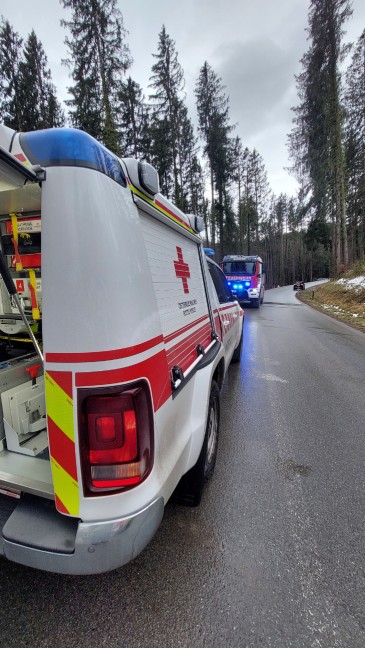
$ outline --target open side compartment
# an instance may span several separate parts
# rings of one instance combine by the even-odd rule
[[[52,499],[54,494],[49,455],[46,418],[43,368],[14,298],[8,291],[4,280],[0,276],[0,493],[17,497],[24,492]],[[41,349],[42,343],[42,291],[41,268],[41,187],[35,175],[32,180],[31,171],[14,163],[11,170],[7,153],[3,151],[0,161],[0,249],[16,289],[16,296],[26,317],[32,333]]]

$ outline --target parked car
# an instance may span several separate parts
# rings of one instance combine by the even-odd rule
[[[305,283],[302,281],[296,281],[293,287],[293,290],[305,290]]]

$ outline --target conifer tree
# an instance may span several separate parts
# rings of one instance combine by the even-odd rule
[[[363,259],[365,255],[365,29],[357,42],[353,53],[352,60],[346,75],[346,90],[345,94],[346,116],[346,151],[348,174],[348,211],[350,227],[351,260]]]
[[[153,132],[157,137],[154,148],[156,163],[160,171],[161,165],[165,167],[165,185],[166,189],[172,188],[172,196],[177,205],[181,206],[183,202],[181,181],[180,138],[180,125],[183,108],[182,93],[184,86],[183,70],[178,60],[178,54],[175,47],[175,43],[167,33],[164,24],[159,35],[158,48],[158,53],[153,55],[156,61],[152,67],[152,73],[150,79],[150,86],[154,91],[151,95],[154,127]],[[165,139],[166,147],[171,156],[170,169],[159,161],[159,143],[162,132]],[[166,177],[166,172],[173,172],[172,180]]]
[[[242,254],[248,251],[246,245],[247,241],[247,217],[250,213],[251,207],[249,198],[251,189],[250,184],[251,180],[249,176],[249,168],[248,161],[250,152],[248,148],[243,149],[241,138],[236,137],[233,144],[234,176],[234,181],[237,186],[237,198],[238,212],[237,216],[238,226],[238,251]]]
[[[149,118],[148,107],[144,99],[141,87],[130,76],[126,81],[121,84],[121,88],[119,95],[121,110],[119,117],[119,122],[121,129],[121,146],[123,157],[143,157],[148,156],[149,150],[148,142],[146,140],[146,131],[148,128],[148,120]]]
[[[22,130],[22,117],[21,106],[19,102],[19,66],[21,58],[21,54],[22,40],[18,33],[14,31],[9,22],[2,17],[0,29],[0,117],[2,122],[7,126],[16,130]]]
[[[170,132],[171,126],[168,117],[160,118],[156,112],[151,109],[151,113],[149,125],[149,135],[150,141],[149,154],[145,156],[148,161],[155,166],[159,173],[161,192],[168,198],[173,198],[176,191],[176,187],[174,183],[173,160],[173,153],[171,140],[168,135]]]
[[[224,222],[224,199],[229,183],[234,178],[234,144],[229,137],[232,127],[229,123],[229,100],[225,94],[223,85],[221,80],[206,61],[200,71],[195,90],[197,105],[199,130],[204,143],[204,154],[208,162],[210,176],[212,212],[211,217],[211,232],[212,242],[214,246],[217,224],[220,244],[220,252],[223,256],[224,238],[223,234]]]
[[[179,205],[183,211],[190,211],[194,213],[198,213],[205,208],[205,200],[201,200],[204,193],[204,184],[203,172],[199,161],[197,139],[194,133],[194,128],[185,105],[181,103],[179,114],[179,118],[178,131],[179,135],[178,140],[178,153],[180,177],[179,179],[181,188],[181,204]]]
[[[18,81],[19,102],[21,107],[22,123],[22,130],[35,130],[64,125],[64,116],[61,107],[56,98],[56,91],[51,78],[51,72],[47,65],[47,58],[42,45],[35,33],[33,29],[24,45],[23,57],[19,64]]]
[[[120,109],[119,95],[123,78],[132,61],[126,41],[126,32],[124,28],[122,15],[117,6],[117,0],[61,0],[64,7],[72,10],[72,19],[68,21],[62,19],[61,24],[70,30],[72,37],[66,37],[65,42],[68,48],[70,58],[64,62],[70,69],[74,85],[68,88],[72,98],[66,102],[70,109],[70,118],[74,126],[86,130],[95,137],[102,140],[107,147],[115,152],[120,152],[120,140],[118,128],[118,117]]]
[[[266,211],[270,190],[270,189],[267,177],[267,173],[263,159],[256,149],[254,149],[248,158],[247,165],[247,173],[250,178],[251,188],[251,194],[255,208],[256,219],[252,224],[256,237],[257,242],[259,238],[259,228],[260,222],[263,218]]]
[[[294,163],[294,171],[302,178],[307,180],[307,191],[317,219],[331,219],[333,226],[333,266],[336,272],[347,266],[348,258],[346,219],[346,196],[343,139],[343,112],[341,102],[341,80],[339,67],[347,49],[342,45],[343,25],[351,14],[350,0],[311,0],[309,12],[309,36],[311,43],[309,50],[302,58],[302,72],[297,78],[298,91],[300,104],[295,110],[294,129],[289,138],[289,151]]]
[[[52,83],[51,74],[42,44],[32,29],[22,49],[23,41],[12,28],[9,23],[3,19],[0,29],[1,62],[0,66],[1,100],[0,106],[2,121],[13,129],[26,131],[64,125],[64,114],[56,96],[56,89]]]

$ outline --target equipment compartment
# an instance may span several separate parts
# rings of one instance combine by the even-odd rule
[[[9,294],[2,278],[0,278],[0,493],[16,496],[22,492],[26,492],[53,499],[54,495],[49,455],[45,405],[43,367],[34,349],[33,344],[13,297]],[[0,245],[7,266],[16,288],[17,294],[33,334],[40,346],[42,345],[41,248],[41,223],[40,212],[9,211],[0,215]]]

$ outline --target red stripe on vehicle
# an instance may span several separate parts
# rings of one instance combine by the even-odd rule
[[[55,496],[55,502],[57,511],[61,513],[70,514],[68,510],[60,499],[56,494]]]
[[[142,343],[129,347],[106,351],[87,352],[75,353],[46,353],[46,362],[65,363],[78,363],[108,361],[130,357],[146,351],[163,342],[163,336],[159,335],[154,338]]]
[[[234,312],[236,311],[236,306],[234,304],[230,304],[230,305],[222,307],[219,308],[219,312],[222,312],[231,309],[233,313]]]
[[[144,361],[128,367],[111,370],[91,372],[80,372],[76,373],[76,387],[84,387],[117,384],[139,379],[146,378],[151,384],[154,407],[155,412],[170,397],[172,392],[165,349]]]
[[[173,352],[168,355],[168,359],[169,367],[171,368],[175,365],[180,366],[184,373],[189,368],[198,357],[196,349],[197,344],[200,343],[205,349],[210,344],[211,340],[210,330],[209,333],[204,337],[200,336],[195,339],[191,339],[184,346],[178,345],[172,350]]]
[[[166,344],[178,337],[199,324],[209,319],[208,315],[204,315],[185,326],[164,337],[164,341]]]
[[[193,347],[196,352],[196,347],[199,343],[203,345],[208,341],[208,345],[211,340],[211,329],[209,325],[204,325],[206,326],[202,327],[197,331],[186,337],[168,350],[166,351],[169,365],[170,365],[170,359],[178,354]]]
[[[72,373],[69,371],[48,371],[49,376],[53,379],[64,392],[72,399],[73,396],[72,391],[73,388],[72,383]]]
[[[49,416],[48,419],[48,425],[50,449],[50,455],[77,483],[77,471],[75,455],[75,444],[54,422]]]
[[[185,227],[189,227],[189,229],[191,229],[190,227],[183,219],[173,212],[165,205],[161,203],[157,200],[155,200],[155,203],[159,208],[164,210],[165,211],[170,215],[175,218],[182,223]]]

